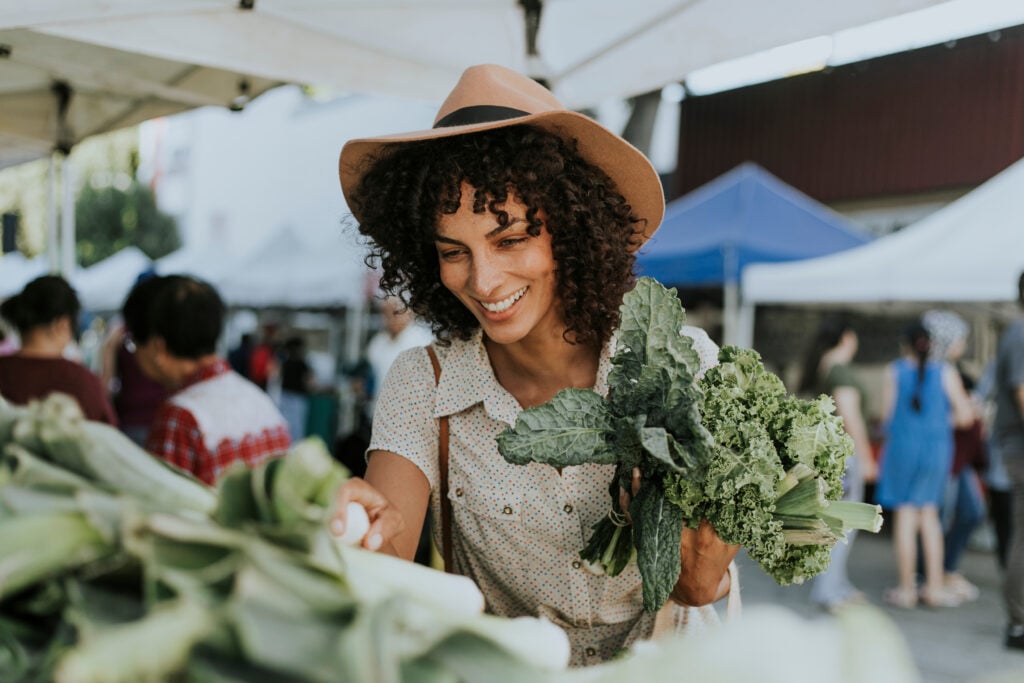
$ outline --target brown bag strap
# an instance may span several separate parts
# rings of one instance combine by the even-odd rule
[[[451,521],[452,510],[450,501],[448,497],[449,483],[449,455],[448,451],[449,437],[449,423],[447,415],[439,418],[439,456],[440,496],[441,514],[442,556],[446,573],[455,573],[452,558]],[[426,347],[429,356],[433,367],[435,378],[435,384],[439,384],[441,372],[441,367],[435,351],[432,345]]]

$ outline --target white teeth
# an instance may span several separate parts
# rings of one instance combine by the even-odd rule
[[[525,287],[503,300],[496,303],[492,303],[480,302],[483,307],[487,310],[494,313],[499,313],[505,311],[510,307],[520,298],[525,294],[527,288]]]

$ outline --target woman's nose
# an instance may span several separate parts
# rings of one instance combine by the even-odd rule
[[[473,289],[476,294],[483,298],[495,293],[498,289],[502,278],[500,270],[488,254],[474,255],[472,262],[470,277]]]

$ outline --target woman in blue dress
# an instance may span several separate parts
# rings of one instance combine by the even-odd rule
[[[953,450],[953,427],[969,425],[973,414],[969,400],[954,368],[946,362],[930,360],[931,340],[927,330],[918,322],[907,331],[903,357],[892,363],[886,373],[883,406],[887,427],[887,440],[883,451],[876,495],[880,505],[895,512],[893,535],[900,585],[886,592],[887,603],[911,609],[920,601],[930,606],[955,606],[959,599],[943,586],[943,533],[939,510],[952,462]],[[918,536],[924,553],[925,581],[919,593],[916,583]]]

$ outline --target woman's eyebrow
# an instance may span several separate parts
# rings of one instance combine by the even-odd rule
[[[522,218],[512,217],[506,225],[499,225],[484,236],[489,239],[501,234],[503,232],[510,229],[519,223],[526,223],[525,219]],[[464,244],[457,240],[441,235],[435,234],[434,241],[458,245]]]
[[[506,225],[500,225],[491,231],[487,233],[486,237],[491,238],[496,236],[509,229],[510,229],[518,223],[522,223],[526,222],[525,219],[517,217],[511,217]]]

